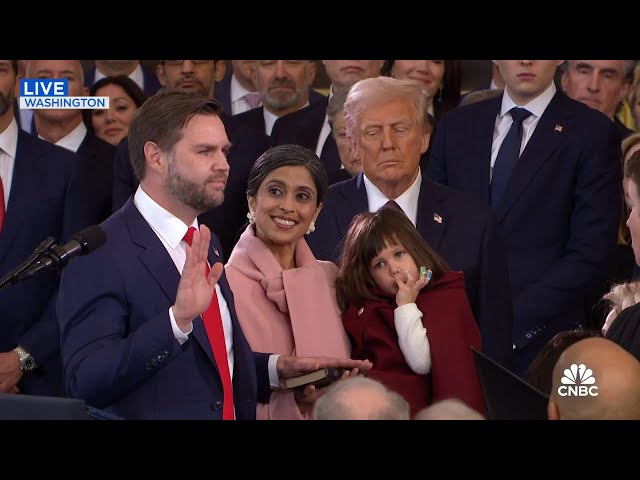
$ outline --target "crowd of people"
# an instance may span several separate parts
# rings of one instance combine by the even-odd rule
[[[490,419],[472,351],[478,350],[549,397],[548,419],[640,419],[640,286],[636,281],[640,259],[640,134],[635,133],[640,77],[632,60],[494,60],[492,84],[482,91],[462,92],[462,68],[456,60],[322,60],[331,85],[326,96],[312,88],[319,64],[311,60],[161,60],[154,73],[137,61],[100,60],[86,73],[79,60],[0,60],[0,274],[9,275],[50,238],[64,243],[89,226],[100,225],[107,241],[93,252],[73,259],[62,271],[50,269],[0,288],[0,393],[71,397],[123,419],[391,419]],[[67,79],[69,96],[109,96],[109,109],[18,109],[20,78]],[[340,368],[340,378],[331,385],[284,389],[284,380],[326,368]],[[598,395],[561,395],[561,380],[568,371],[577,385],[596,384]],[[625,107],[631,120],[620,120]]]

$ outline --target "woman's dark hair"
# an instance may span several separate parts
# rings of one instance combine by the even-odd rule
[[[369,272],[369,263],[387,245],[402,245],[412,257],[418,266],[425,266],[432,270],[432,281],[437,280],[449,267],[443,258],[430,247],[404,213],[393,207],[384,207],[376,212],[362,212],[354,217],[341,245],[341,250],[338,263],[339,271],[336,281],[336,293],[339,306],[344,313],[350,305],[360,305],[367,299],[379,300],[383,298],[376,294],[377,287]]]
[[[89,96],[96,96],[96,92],[101,88],[108,85],[116,85],[120,86],[135,104],[139,108],[147,99],[147,97],[137,83],[127,76],[125,75],[118,75],[112,76],[103,77],[92,85],[89,90]],[[86,108],[83,112],[83,119],[85,124],[89,130],[93,131],[92,120],[92,110]]]
[[[461,97],[462,77],[462,64],[460,60],[444,60],[444,73],[442,81],[442,85],[437,92],[429,95],[433,97],[433,104],[434,118],[439,119],[445,113],[459,105]],[[392,76],[391,71],[396,60],[386,60],[381,68],[380,75],[387,76]]]
[[[251,169],[248,178],[246,194],[252,197],[256,197],[261,184],[268,175],[273,171],[279,168],[287,166],[304,166],[309,171],[317,191],[317,206],[325,200],[328,189],[328,177],[324,165],[315,153],[309,149],[298,145],[280,145],[269,149],[256,160]]]

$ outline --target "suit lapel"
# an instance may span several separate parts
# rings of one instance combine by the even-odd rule
[[[97,156],[96,150],[97,150],[96,142],[93,140],[96,138],[91,131],[87,131],[83,140],[79,146],[76,153],[83,161],[88,162],[93,162],[98,161],[94,158]]]
[[[526,146],[508,181],[503,197],[496,210],[496,214],[499,221],[503,219],[514,204],[520,197],[522,192],[531,182],[538,171],[558,147],[566,135],[564,131],[573,112],[568,106],[562,93],[557,92],[551,101],[540,119],[532,136]]]
[[[448,216],[446,206],[438,192],[439,186],[428,180],[423,176],[419,195],[416,228],[427,243],[436,251],[440,251],[442,238],[447,225]]]
[[[129,230],[132,242],[143,248],[139,256],[141,261],[162,290],[171,303],[175,303],[177,289],[180,279],[180,275],[165,247],[135,206],[131,197],[123,207],[125,217]]]
[[[320,157],[322,161],[326,168],[327,172],[331,173],[337,170],[341,170],[341,164],[338,149],[332,134],[330,132],[326,139],[322,149]]]
[[[471,135],[469,140],[473,145],[474,156],[464,165],[468,170],[468,178],[474,179],[467,187],[471,189],[468,193],[474,198],[480,199],[488,205],[489,201],[490,165],[491,151],[493,140],[493,134],[495,127],[496,119],[501,107],[502,95],[488,101],[485,107],[477,112],[477,115],[471,116],[466,120],[470,123],[465,130],[469,132],[477,132],[477,135]]]
[[[42,183],[46,180],[46,169],[38,168],[42,152],[38,149],[36,140],[23,130],[19,130],[12,182],[9,192],[9,197],[3,229],[0,235],[0,261],[4,260],[7,255],[11,250],[11,246],[27,222],[23,220],[29,217],[30,210],[38,208],[38,196],[33,192],[40,192]]]
[[[132,242],[144,248],[140,254],[140,259],[151,275],[168,298],[172,305],[175,304],[176,294],[180,280],[180,274],[163,244],[137,209],[130,198],[124,208]],[[211,361],[215,366],[215,359],[201,317],[193,320],[193,336]],[[212,254],[210,251],[210,261]]]
[[[360,173],[345,184],[344,188],[340,193],[339,199],[340,204],[336,210],[337,217],[337,224],[341,230],[336,237],[343,238],[352,220],[358,213],[368,211],[368,199],[363,178],[363,173]]]
[[[232,152],[238,148],[240,144],[242,139],[242,135],[238,135],[236,132],[238,129],[239,124],[235,121],[233,117],[223,112],[220,114],[220,118],[225,128],[227,135],[233,146]]]

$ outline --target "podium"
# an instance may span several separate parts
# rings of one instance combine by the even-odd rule
[[[120,418],[103,411],[87,406],[83,400],[70,398],[17,394],[10,394],[0,393],[0,420],[114,420]]]

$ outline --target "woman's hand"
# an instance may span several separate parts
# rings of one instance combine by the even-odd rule
[[[310,413],[316,400],[322,396],[333,383],[324,387],[318,388],[311,384],[306,386],[304,389],[294,390],[293,394],[299,409],[303,415],[306,413]],[[361,370],[357,368],[353,368],[352,370],[345,370],[338,381],[340,381],[359,374],[364,374],[365,370]]]

